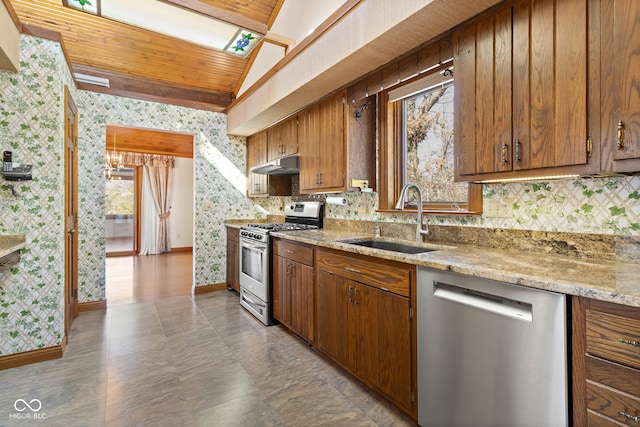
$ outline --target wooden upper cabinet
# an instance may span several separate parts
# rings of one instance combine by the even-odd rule
[[[267,130],[267,160],[269,161],[297,154],[298,152],[298,120],[296,115],[272,127]]]
[[[325,191],[332,189],[338,190],[345,186],[345,146],[346,140],[345,133],[345,114],[344,109],[345,93],[341,91],[301,114],[299,138],[304,139],[300,141],[300,192],[309,193]]]
[[[246,162],[247,168],[247,197],[254,197],[279,196],[291,195],[291,178],[288,176],[270,176],[259,174],[251,173],[251,168],[267,162],[267,132],[263,131],[248,137],[247,140]]]
[[[602,129],[603,151],[603,172],[635,172],[640,170],[640,2],[633,0],[610,0],[602,3],[602,67],[603,89],[603,125]]]
[[[598,18],[589,14],[595,0],[524,0],[461,29],[454,34],[456,180],[463,181],[576,173],[599,173],[599,73],[589,69],[597,62],[599,51],[597,32],[592,24]]]
[[[318,119],[317,110],[318,106],[314,105],[299,113],[298,118],[298,139],[299,145],[300,167],[299,184],[301,189],[309,189],[315,187],[317,154],[319,150],[317,133]]]
[[[254,174],[250,172],[251,168],[261,164],[266,163],[267,153],[267,136],[266,132],[261,132],[247,138],[247,196],[264,196],[268,195],[267,188],[267,176],[265,175]]]
[[[367,98],[358,105],[360,114],[356,117],[354,105],[346,101],[346,91],[340,91],[325,100],[299,113],[298,120],[298,133],[300,164],[300,193],[353,191],[358,189],[350,186],[351,179],[368,180],[370,188],[375,188],[375,96]],[[368,108],[362,109],[363,104],[368,104]]]

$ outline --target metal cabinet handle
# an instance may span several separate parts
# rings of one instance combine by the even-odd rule
[[[515,142],[515,160],[516,162],[520,162],[521,161],[520,154],[520,143],[519,139],[516,139]]]
[[[633,341],[621,338],[620,340],[619,338],[619,342],[630,345],[637,348],[640,347],[640,342],[636,341]]]
[[[290,254],[293,254],[294,252],[290,250],[286,250],[284,251]]]
[[[351,286],[349,286],[349,301],[350,303],[354,303],[354,301],[352,295],[353,291],[353,287]]]
[[[621,119],[618,123],[617,130],[617,143],[616,147],[618,151],[623,150],[624,146],[624,125]]]
[[[359,270],[348,267],[344,267],[344,269],[348,271],[357,273],[361,273],[361,271]]]
[[[638,423],[640,423],[640,416],[633,416],[622,411],[617,414],[630,420],[632,420]]]
[[[507,157],[508,145],[507,143],[503,143],[502,148],[502,163],[503,165],[508,163]]]

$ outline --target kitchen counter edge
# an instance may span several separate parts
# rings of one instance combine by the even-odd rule
[[[618,261],[585,259],[553,254],[547,254],[461,245],[445,245],[426,243],[422,245],[435,251],[412,255],[371,248],[345,243],[345,241],[374,237],[370,234],[358,234],[344,231],[323,229],[298,231],[274,232],[272,236],[317,246],[397,261],[420,266],[515,284],[528,287],[578,296],[630,306],[640,307],[640,264]],[[378,239],[408,243],[408,241],[388,238],[376,238]]]
[[[0,235],[0,257],[3,257],[13,252],[23,249],[26,245],[26,235],[22,234],[13,234],[11,235]]]

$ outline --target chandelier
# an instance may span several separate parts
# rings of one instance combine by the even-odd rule
[[[124,167],[122,154],[116,151],[116,134],[114,131],[113,138],[113,151],[107,150],[105,154],[104,171],[104,175],[106,179],[112,179],[112,170],[120,171]]]

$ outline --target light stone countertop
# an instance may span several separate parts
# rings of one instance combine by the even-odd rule
[[[640,307],[640,264],[611,260],[597,260],[558,255],[460,245],[451,245],[423,244],[423,246],[438,250],[415,255],[393,252],[344,243],[344,241],[371,238],[372,234],[358,234],[347,230],[315,230],[293,231],[272,233],[273,236],[318,246],[378,257],[436,269],[444,270],[546,290],[572,295],[576,295],[631,306]],[[394,241],[415,245],[415,242],[386,238],[376,238],[383,240]]]
[[[6,235],[0,235],[0,257],[3,257],[13,252],[21,249],[26,246],[26,237],[24,234]]]

